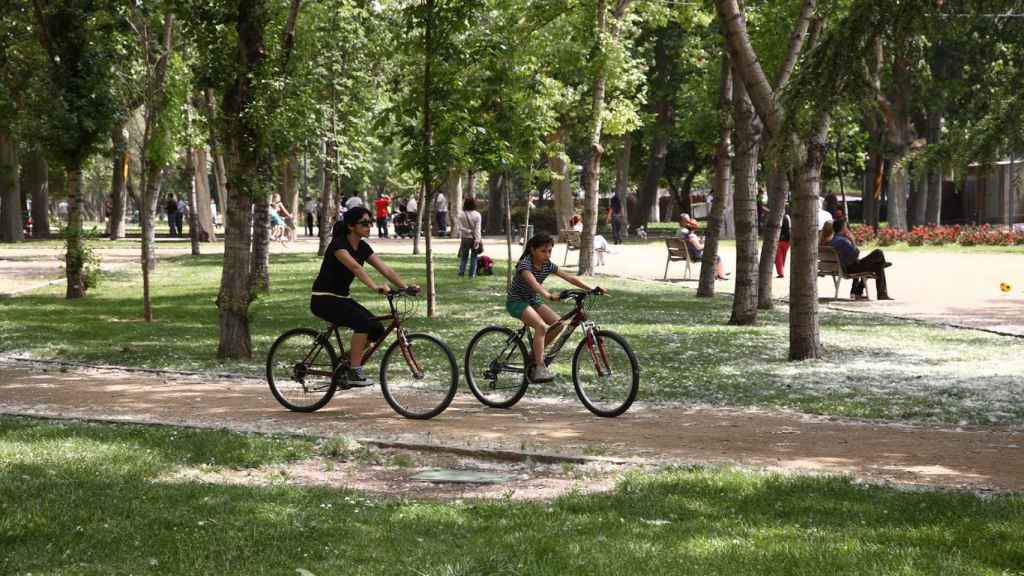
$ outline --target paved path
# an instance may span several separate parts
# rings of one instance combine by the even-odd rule
[[[93,418],[255,431],[301,433],[322,437],[343,434],[359,438],[473,450],[503,450],[524,453],[603,456],[671,463],[726,463],[778,470],[845,474],[872,481],[952,487],[983,491],[1024,491],[1024,431],[993,429],[956,430],[810,417],[793,413],[685,408],[637,404],[624,416],[611,420],[594,417],[576,402],[525,399],[511,410],[485,409],[463,388],[448,411],[430,421],[411,421],[395,415],[375,388],[339,393],[324,409],[312,414],[289,413],[276,403],[262,381],[217,379],[78,369],[43,369],[22,363],[0,362],[0,413],[73,418]]]

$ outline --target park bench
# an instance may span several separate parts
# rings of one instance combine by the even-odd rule
[[[691,267],[693,260],[685,240],[679,236],[666,239],[667,254],[667,258],[664,277],[667,281],[667,276],[669,264],[674,261],[686,261],[686,266],[684,272],[684,279],[689,279]]]
[[[818,277],[831,276],[835,287],[835,293],[834,298],[838,299],[839,286],[843,279],[877,279],[876,273],[870,271],[849,273],[845,270],[836,250],[830,246],[819,246],[818,259]],[[865,295],[868,295],[867,288],[865,284]]]
[[[581,239],[580,238],[581,234],[579,231],[571,230],[560,230],[558,234],[558,241],[566,244],[566,249],[565,256],[563,260],[563,266],[566,266],[568,255],[570,251],[578,251],[580,248]]]

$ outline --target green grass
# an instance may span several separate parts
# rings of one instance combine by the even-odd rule
[[[640,400],[681,402],[690,405],[794,409],[807,413],[907,421],[1021,426],[1024,422],[1024,350],[1023,340],[973,331],[944,328],[880,316],[821,310],[821,332],[826,356],[820,361],[795,363],[787,361],[788,321],[786,308],[760,314],[758,326],[727,326],[732,298],[696,299],[691,285],[627,281],[602,276],[598,282],[614,291],[611,297],[600,299],[591,315],[603,326],[623,334],[634,346],[642,369]],[[308,296],[320,260],[311,254],[285,254],[272,256],[272,293],[261,297],[250,307],[254,357],[246,362],[221,362],[216,359],[218,333],[215,300],[221,273],[221,255],[161,259],[153,284],[154,324],[141,323],[141,288],[137,270],[115,273],[83,300],[66,301],[61,285],[0,301],[0,352],[107,364],[239,372],[260,376],[267,351],[278,334],[295,326],[321,326],[308,311]],[[436,259],[439,314],[431,322],[424,318],[425,302],[409,323],[410,328],[435,333],[449,344],[460,364],[468,341],[479,328],[489,324],[517,325],[504,311],[504,269],[499,263],[495,276],[466,280],[455,277],[456,261],[449,256]],[[575,335],[555,366],[557,382],[529,393],[573,397],[569,366]],[[423,282],[422,257],[388,255],[387,260],[408,279]],[[353,293],[373,310],[383,310],[384,300],[358,285]]]
[[[854,484],[843,478],[787,476],[722,469],[669,469],[656,474],[629,473],[610,494],[574,493],[550,502],[521,503],[508,500],[441,502],[370,498],[353,491],[290,486],[285,480],[270,486],[232,486],[167,479],[178,469],[204,466],[211,470],[282,463],[305,457],[317,448],[309,441],[165,428],[45,423],[26,419],[0,418],[0,574],[135,574],[296,574],[299,568],[313,574],[511,575],[864,574],[1020,575],[1024,562],[1024,499],[1018,496],[978,497],[970,494],[935,492],[916,493]]]

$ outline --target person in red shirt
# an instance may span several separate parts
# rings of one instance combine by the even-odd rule
[[[375,203],[376,218],[379,238],[388,238],[388,221],[390,202],[390,197],[386,194],[379,194]]]

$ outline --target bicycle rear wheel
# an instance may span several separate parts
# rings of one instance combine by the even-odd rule
[[[624,338],[613,332],[602,330],[593,331],[593,343],[585,337],[574,352],[572,364],[572,377],[577,395],[586,408],[596,415],[604,417],[614,417],[622,414],[630,407],[637,395],[639,384],[639,367],[635,355]]]
[[[405,350],[397,340],[388,348],[381,362],[380,377],[382,391],[387,402],[399,414],[411,419],[429,419],[443,412],[454,398],[458,383],[458,371],[454,356],[446,345],[435,337],[425,334],[407,334],[406,339],[408,346]]]
[[[297,328],[284,333],[274,342],[268,354],[266,366],[267,380],[272,393],[279,403],[290,410],[301,412],[313,412],[324,406],[333,396],[335,389],[331,375],[338,363],[336,354],[328,340],[320,340],[320,335],[317,331],[306,328]]]
[[[471,392],[484,405],[497,408],[509,408],[518,402],[526,392],[528,385],[526,370],[528,356],[526,347],[512,330],[504,327],[492,326],[479,331],[470,341],[465,356],[465,375]]]

